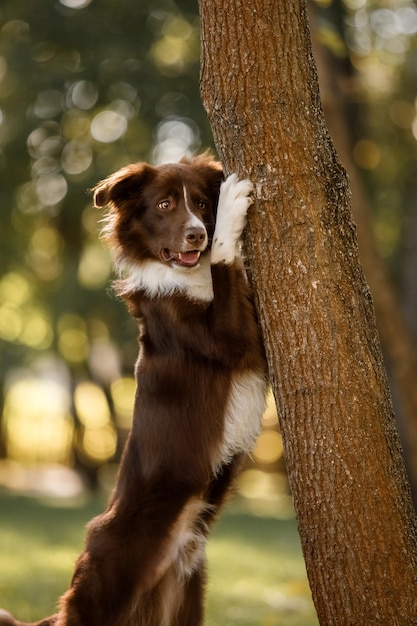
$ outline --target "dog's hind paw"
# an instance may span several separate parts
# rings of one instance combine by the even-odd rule
[[[216,225],[213,239],[211,257],[211,263],[224,263],[228,264],[233,263],[235,259],[239,254],[239,241],[246,223],[246,217],[248,209],[253,201],[249,194],[253,191],[253,184],[248,180],[239,180],[236,174],[231,174],[224,182],[221,187],[220,192],[217,211]]]
[[[11,613],[3,609],[0,609],[0,626],[15,626],[16,622]]]

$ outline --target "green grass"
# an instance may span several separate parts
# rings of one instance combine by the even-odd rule
[[[281,520],[273,517],[255,516],[237,508],[228,508],[215,528],[208,545],[209,576],[206,626],[318,626],[309,590],[294,519]],[[74,562],[83,545],[85,522],[103,509],[103,501],[99,499],[71,505],[62,501],[55,502],[12,495],[6,492],[0,492],[0,606],[9,609],[24,620],[37,619],[53,612],[57,599],[68,586]]]

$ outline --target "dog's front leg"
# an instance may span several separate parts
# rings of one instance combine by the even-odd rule
[[[221,186],[218,204],[216,223],[211,252],[211,271],[214,297],[207,311],[208,317],[208,326],[214,339],[213,348],[222,351],[227,364],[232,367],[247,367],[257,370],[265,370],[265,364],[261,339],[251,292],[241,258],[241,236],[246,223],[247,212],[252,203],[251,193],[254,185],[248,180],[239,180],[235,174],[231,174]]]
[[[240,256],[240,238],[243,232],[246,222],[247,212],[253,201],[249,194],[253,191],[253,184],[248,180],[239,180],[236,174],[231,174],[223,183],[221,186],[218,204],[215,231],[213,237],[211,253],[211,265],[221,264],[232,265]]]

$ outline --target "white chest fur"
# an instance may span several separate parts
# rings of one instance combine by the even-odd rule
[[[225,423],[223,437],[214,462],[213,468],[216,473],[221,465],[228,463],[235,454],[250,452],[253,448],[260,429],[262,416],[265,406],[266,383],[264,375],[253,372],[236,373],[232,381],[225,412]]]
[[[147,260],[138,265],[131,264],[123,259],[118,263],[118,269],[121,275],[127,275],[124,282],[126,292],[143,290],[149,297],[168,296],[176,292],[185,293],[190,299],[209,302],[213,299],[213,290],[210,266],[210,255],[206,254],[201,257],[199,265],[194,268],[184,268],[166,265],[156,260]]]

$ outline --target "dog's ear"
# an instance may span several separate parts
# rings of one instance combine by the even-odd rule
[[[98,208],[111,204],[120,208],[134,198],[139,196],[140,192],[155,176],[155,168],[145,163],[136,163],[125,167],[119,170],[102,181],[92,190],[94,194],[94,206]]]

